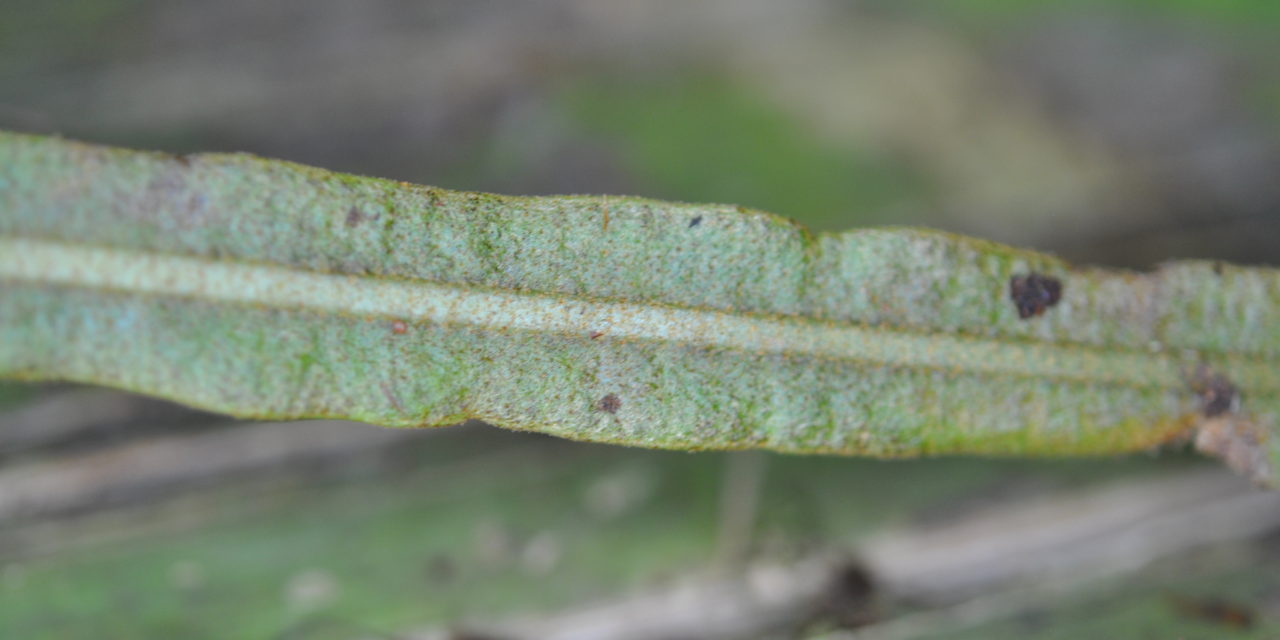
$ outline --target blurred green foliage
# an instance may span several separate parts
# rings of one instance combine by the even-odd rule
[[[902,221],[900,209],[916,203],[926,192],[926,182],[909,167],[875,150],[855,150],[825,142],[814,130],[726,78],[707,75],[673,77],[580,81],[563,89],[562,100],[575,121],[588,132],[609,142],[612,148],[621,152],[627,169],[646,187],[645,197],[699,202],[734,203],[790,217],[816,229],[837,229]]]
[[[1280,23],[1280,3],[1251,0],[973,0],[962,3],[940,2],[922,2],[912,0],[909,5],[912,9],[937,13],[960,18],[970,23],[975,23],[1025,18],[1045,13],[1079,12],[1100,10],[1109,11],[1128,11],[1139,15],[1144,14],[1165,18],[1208,19],[1236,28],[1251,25],[1262,28]]]
[[[1271,553],[1242,553],[1237,552],[1204,552],[1197,558],[1172,558],[1159,563],[1135,577],[1064,594],[1044,603],[965,628],[954,628],[913,636],[913,640],[1001,640],[1033,637],[1042,640],[1077,640],[1083,638],[1176,638],[1180,640],[1263,640],[1276,638],[1280,628],[1271,611],[1266,610],[1280,588],[1280,558]],[[1188,566],[1200,565],[1199,571],[1187,572]]]
[[[493,431],[457,430],[428,436],[401,459],[402,473],[321,483],[306,490],[231,492],[198,504],[207,519],[191,532],[163,532],[120,543],[7,564],[0,585],[0,637],[46,640],[81,637],[88,628],[100,637],[260,638],[267,637],[343,638],[564,608],[687,574],[714,556],[725,453],[687,454],[573,444]],[[908,521],[914,514],[978,495],[1013,475],[1028,474],[1061,486],[1085,485],[1170,465],[1170,460],[991,461],[956,459],[899,462],[771,455],[755,539],[755,554],[780,560],[833,544],[850,543],[879,528]],[[312,606],[290,595],[290,583],[316,571],[333,579],[334,592]],[[555,559],[541,568],[529,546],[550,545]],[[601,504],[601,493],[614,495],[617,502]],[[245,513],[244,501],[257,504]]]

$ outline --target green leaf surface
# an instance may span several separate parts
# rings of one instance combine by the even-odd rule
[[[929,230],[881,229],[816,234],[780,217],[732,206],[679,204],[624,197],[512,197],[460,192],[340,174],[246,155],[171,156],[106,148],[42,137],[0,133],[0,375],[25,379],[59,379],[112,385],[238,415],[262,418],[341,417],[394,426],[444,425],[469,418],[576,439],[678,449],[747,448],[884,456],[959,453],[1022,455],[1108,453],[1143,449],[1185,436],[1262,480],[1280,457],[1272,432],[1280,409],[1280,272],[1202,262],[1172,263],[1146,274],[1075,268],[1051,256]],[[1034,286],[1021,318],[1010,283],[1032,275],[1061,283],[1057,304]]]

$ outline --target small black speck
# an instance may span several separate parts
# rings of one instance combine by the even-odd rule
[[[1021,319],[1026,319],[1043,314],[1046,309],[1058,303],[1061,297],[1063,287],[1058,279],[1033,272],[1027,275],[1015,275],[1010,280],[1010,296]]]
[[[690,228],[697,227],[702,221],[703,217],[700,215],[692,218],[688,226]]]

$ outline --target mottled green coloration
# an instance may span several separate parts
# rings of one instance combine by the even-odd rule
[[[1226,378],[1240,393],[1232,412],[1280,459],[1271,431],[1280,410],[1280,275],[1276,271],[1180,262],[1148,274],[1077,270],[1046,255],[931,231],[899,229],[813,234],[782,218],[728,206],[675,204],[619,197],[526,198],[455,192],[340,174],[242,155],[169,156],[110,149],[45,138],[0,133],[0,376],[108,383],[238,415],[275,418],[331,415],[390,425],[442,425],[470,418],[577,439],[683,449],[762,447],[786,451],[899,456],[955,452],[1020,455],[1121,452],[1155,446],[1198,426],[1202,401],[1190,380],[1199,367]],[[1062,300],[1037,317],[1021,320],[1009,296],[1010,277],[1035,271],[1062,281]]]

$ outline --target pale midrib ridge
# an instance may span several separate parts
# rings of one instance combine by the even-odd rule
[[[0,238],[0,278],[38,284],[189,298],[206,301],[401,319],[405,321],[499,330],[583,335],[762,353],[852,361],[892,367],[925,368],[948,372],[1016,375],[1140,387],[1182,388],[1186,384],[1178,361],[1163,353],[1117,352],[1074,346],[1001,341],[938,334],[930,335],[858,325],[835,325],[801,320],[631,302],[603,301],[533,293],[472,289],[434,282],[389,280],[375,277],[320,273],[269,265],[224,262],[201,258],[17,238]],[[1262,365],[1239,363],[1247,369]]]

